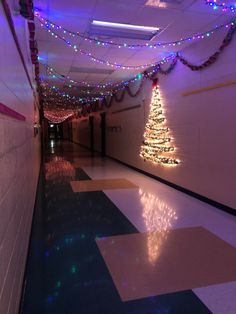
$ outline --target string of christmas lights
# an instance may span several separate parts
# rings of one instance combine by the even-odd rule
[[[202,39],[209,38],[213,34],[223,28],[229,26],[229,23],[219,25],[214,27],[206,32],[198,33],[173,41],[167,42],[148,43],[144,44],[129,44],[124,42],[122,43],[117,43],[115,42],[91,37],[79,32],[74,32],[67,29],[58,24],[55,23],[48,19],[42,17],[39,12],[35,12],[36,18],[40,21],[41,25],[54,32],[54,30],[61,31],[63,35],[67,35],[71,37],[78,37],[83,39],[88,42],[96,45],[102,47],[115,47],[119,49],[122,48],[131,49],[146,48],[153,49],[171,47],[179,46],[184,43]]]
[[[159,90],[159,86],[157,84],[157,80],[154,80],[153,87],[152,97],[151,101],[149,117],[148,121],[145,127],[144,139],[143,144],[141,147],[140,155],[144,161],[149,161],[155,164],[172,165],[177,165],[181,162],[179,160],[171,156],[172,157],[165,156],[165,154],[174,152],[175,148],[169,144],[172,140],[169,134],[169,128],[165,127],[166,120],[162,106],[161,98]]]
[[[60,35],[53,30],[53,31],[47,27],[44,28],[51,34],[51,36],[64,42],[68,47],[72,48],[75,52],[87,57],[92,61],[96,63],[108,66],[114,68],[124,70],[140,70],[156,66],[160,63],[161,64],[168,62],[168,58],[163,58],[162,61],[161,61],[150,63],[139,65],[129,65],[119,64],[119,63],[101,59],[96,57],[90,53],[78,48],[78,46],[65,38],[65,37]],[[44,26],[43,23],[42,26]]]
[[[61,102],[69,101],[71,104],[75,105],[79,105],[83,103],[90,102],[94,102],[103,98],[103,96],[97,97],[82,97],[72,96],[67,93],[66,93],[58,87],[54,85],[53,86],[48,83],[46,80],[40,82],[40,85],[44,94],[42,94],[46,97],[51,96],[59,98],[58,99],[58,101],[61,100]]]
[[[79,88],[86,86],[87,87],[91,87],[98,90],[102,89],[106,89],[109,88],[108,94],[101,92],[102,97],[103,96],[108,96],[113,94],[113,93],[123,89],[131,83],[141,80],[142,78],[146,78],[149,77],[155,73],[159,72],[162,74],[167,74],[172,71],[177,62],[176,54],[172,54],[165,58],[166,61],[172,61],[170,67],[169,65],[168,70],[162,70],[161,65],[162,60],[158,62],[156,66],[148,70],[143,73],[138,73],[134,78],[120,81],[121,82],[113,83],[94,84],[88,83],[86,82],[86,85],[83,85],[85,82],[81,82],[81,83],[71,79],[69,75],[64,76],[66,75],[61,74],[50,65],[46,63],[40,62],[46,69],[52,77],[53,78],[59,78],[57,79],[64,81],[62,82],[67,82],[68,80],[68,87],[70,88],[74,87]]]
[[[47,75],[47,79],[58,79],[58,80],[63,82],[65,88],[74,89],[74,90],[77,89],[79,90],[79,94],[85,94],[90,95],[97,94],[98,92],[98,90],[82,89],[81,90],[82,86],[76,84],[76,82],[71,83],[72,80],[68,80],[68,76],[65,76],[56,72],[54,68],[48,66],[48,65],[41,62],[38,63],[42,64],[46,69]],[[110,95],[110,91],[104,91],[106,90],[100,91],[100,89],[99,88],[99,94],[102,96],[106,96]],[[41,76],[41,80],[43,81],[46,79]]]
[[[53,78],[59,78],[59,79],[64,81],[68,81],[68,87],[70,87],[70,88],[76,85],[78,87],[88,87],[100,89],[106,89],[110,87],[114,89],[114,88],[118,87],[123,84],[125,85],[129,83],[131,80],[134,81],[138,80],[141,78],[142,74],[138,73],[136,77],[130,80],[124,80],[117,83],[112,83],[112,82],[96,84],[91,83],[84,81],[80,81],[72,80],[69,75],[65,76],[66,75],[61,74],[50,65],[46,63],[39,61],[41,65],[42,65],[50,72],[51,72]]]
[[[221,45],[213,55],[209,57],[206,61],[199,65],[194,65],[188,62],[188,61],[178,54],[173,57],[171,63],[168,68],[164,70],[161,67],[161,63],[151,69],[145,71],[137,76],[133,79],[120,82],[123,83],[117,90],[112,90],[112,97],[110,94],[107,100],[107,96],[92,98],[71,96],[55,86],[51,86],[45,82],[41,85],[48,88],[43,96],[46,100],[45,103],[52,106],[56,104],[60,106],[60,108],[66,108],[72,106],[82,108],[82,113],[85,114],[89,113],[93,111],[100,110],[103,106],[110,107],[114,98],[118,102],[122,100],[124,96],[124,92],[127,91],[130,96],[135,97],[139,92],[141,88],[143,80],[148,79],[154,80],[153,79],[157,73],[164,74],[168,74],[174,69],[179,59],[184,65],[188,66],[191,70],[195,71],[201,70],[209,66],[215,62],[219,56],[230,43],[231,42],[236,29],[236,20],[234,19],[231,23],[231,27],[224,38]],[[138,91],[133,94],[129,88],[129,83],[138,79],[140,80],[140,85]],[[165,132],[169,129],[161,128],[155,131],[158,133]],[[120,97],[116,96],[116,92],[120,90],[124,90]],[[164,123],[163,117],[159,117],[158,123]],[[161,152],[168,152],[164,148]],[[153,126],[148,126],[152,131]],[[159,148],[159,153],[161,150]]]
[[[126,91],[130,97],[136,97],[140,93],[144,80],[148,79],[152,80],[158,71],[162,74],[167,74],[171,72],[174,68],[177,63],[177,57],[174,58],[169,66],[165,71],[161,69],[160,65],[149,70],[139,74],[133,79],[127,81],[118,88],[112,90],[112,91],[107,99],[107,95],[99,97],[88,98],[81,98],[71,97],[63,91],[61,91],[58,87],[49,85],[45,80],[41,85],[44,93],[43,94],[45,100],[45,104],[50,105],[51,108],[56,106],[56,109],[58,109],[58,105],[62,108],[67,108],[72,106],[73,108],[77,106],[82,107],[82,114],[86,115],[87,114],[96,111],[105,107],[109,108],[112,104],[113,100],[117,102],[122,102]],[[140,82],[138,89],[133,93],[130,87],[130,84],[138,79]],[[123,91],[119,97],[118,95],[118,91]],[[88,104],[90,106],[84,106]]]
[[[236,4],[228,5],[227,6],[225,2],[222,2],[218,3],[217,0],[212,0],[214,1],[209,0],[205,0],[206,5],[210,6],[215,10],[222,10],[224,12],[230,12],[234,13],[236,10]]]
[[[44,109],[44,117],[48,120],[53,123],[61,123],[65,121],[67,119],[71,117],[75,114],[75,111],[68,110],[64,111],[60,110],[61,111],[55,111]]]

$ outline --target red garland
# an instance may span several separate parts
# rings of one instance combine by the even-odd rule
[[[19,2],[21,15],[28,20],[29,40],[29,44],[31,55],[31,61],[34,66],[35,66],[35,79],[39,87],[39,71],[38,52],[37,43],[35,39],[35,29],[34,14],[33,10],[34,8],[33,4],[33,0],[20,0]]]
[[[168,68],[167,70],[163,70],[159,64],[157,67],[157,73],[159,73],[163,75],[166,75],[172,72],[177,64],[178,59],[181,63],[187,66],[193,71],[197,71],[202,70],[206,68],[216,62],[219,56],[223,51],[230,43],[231,42],[236,29],[235,21],[234,21],[230,28],[221,45],[217,51],[212,55],[203,63],[200,65],[194,65],[190,63],[185,59],[178,54],[177,54],[176,58],[174,58],[171,64]],[[158,79],[154,78],[156,74],[155,72],[154,75],[150,76],[148,75],[147,71],[143,71],[143,78],[139,88],[135,94],[132,94],[129,85],[126,86],[120,98],[117,97],[115,92],[108,103],[105,97],[103,101],[102,100],[102,105],[104,104],[107,108],[111,107],[113,99],[113,98],[118,102],[124,101],[123,100],[125,94],[125,90],[131,97],[135,97],[140,93],[143,83],[143,79],[149,79],[153,81],[153,87],[155,87],[158,83]]]
[[[158,82],[158,78],[154,78],[156,79],[153,79],[153,85],[152,83],[153,90],[156,86],[157,88]]]
[[[215,63],[217,60],[219,56],[223,51],[230,43],[231,42],[236,29],[235,20],[234,23],[230,28],[228,32],[221,45],[215,53],[210,56],[207,60],[200,65],[194,65],[190,63],[185,59],[178,54],[177,57],[180,61],[180,62],[188,67],[193,71],[197,71],[202,70]]]

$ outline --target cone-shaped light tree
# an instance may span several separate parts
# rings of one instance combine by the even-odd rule
[[[181,162],[172,155],[175,149],[170,143],[172,139],[169,134],[170,130],[166,125],[166,120],[163,112],[161,100],[157,78],[153,82],[153,87],[152,96],[148,121],[145,127],[144,139],[143,144],[141,147],[140,155],[144,161],[149,161],[156,164],[157,163],[165,165],[177,165]]]

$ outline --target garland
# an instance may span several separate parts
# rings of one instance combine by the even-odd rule
[[[139,95],[143,85],[144,80],[142,77],[139,87],[135,93],[132,93],[132,92],[129,85],[126,86],[126,90],[129,96],[133,98],[137,97]]]
[[[205,62],[200,65],[194,65],[190,63],[184,58],[178,54],[177,54],[175,58],[172,58],[172,61],[170,65],[166,70],[162,69],[161,65],[159,64],[150,71],[149,72],[145,71],[142,74],[141,81],[138,90],[134,93],[131,91],[129,83],[134,80],[127,81],[124,83],[122,92],[119,98],[117,94],[117,90],[113,92],[111,97],[110,95],[107,100],[107,96],[103,97],[101,101],[94,102],[90,105],[89,103],[83,106],[81,114],[85,116],[91,112],[95,112],[104,108],[104,107],[109,108],[111,107],[114,100],[117,102],[122,102],[125,96],[125,91],[132,97],[137,97],[141,90],[145,79],[149,79],[154,81],[157,73],[164,75],[170,74],[173,71],[177,64],[178,60],[182,63],[187,66],[193,71],[198,71],[203,69],[207,67],[216,62],[219,56],[230,43],[231,42],[236,29],[235,20],[231,23],[231,27],[223,40],[221,45],[215,53],[208,58]]]
[[[132,79],[123,83],[124,85],[120,88],[122,91],[120,98],[117,93],[119,89],[113,90],[111,98],[110,96],[108,101],[105,95],[100,102],[101,106],[97,105],[96,99],[93,100],[89,110],[93,112],[98,110],[98,109],[102,110],[103,107],[110,108],[114,100],[117,102],[122,102],[125,96],[125,92],[127,92],[129,96],[134,98],[138,96],[142,88],[144,79],[148,79],[153,80],[158,72],[163,75],[169,74],[173,71],[177,64],[178,60],[183,64],[190,68],[193,71],[197,71],[202,70],[206,68],[216,62],[219,56],[230,43],[236,30],[235,19],[231,24],[230,28],[217,51],[209,57],[206,61],[199,65],[195,65],[189,62],[183,57],[178,53],[177,53],[176,57],[172,57],[172,61],[170,65],[166,70],[162,69],[161,65],[160,63],[149,72],[145,71],[141,74],[141,81],[140,85],[138,89],[135,93],[132,93],[129,83],[135,81]],[[114,84],[117,86],[120,84]],[[88,107],[87,110],[88,113]],[[85,112],[85,110],[82,111]]]
[[[194,65],[189,62],[184,58],[177,54],[177,56],[181,63],[185,65],[191,69],[193,71],[197,71],[202,70],[215,63],[217,60],[219,56],[230,43],[231,42],[236,29],[235,21],[234,19],[234,23],[231,26],[221,45],[216,52],[209,57],[206,61],[199,65]]]
[[[178,54],[177,57],[173,59],[173,60],[168,68],[169,69],[163,70],[161,67],[161,65],[158,66],[158,73],[163,74],[161,75],[166,75],[172,72],[177,64],[178,58]]]
[[[102,107],[103,105],[108,108],[111,107],[113,101],[113,97],[112,96],[108,99],[110,100],[108,102],[106,97],[104,97],[104,99],[102,101]]]
[[[120,98],[118,94],[119,93],[114,93],[113,95],[113,99],[114,98],[116,102],[122,102],[124,98],[126,89],[124,88],[121,93]]]
[[[112,96],[110,96],[108,101],[106,96],[102,96],[100,100],[94,98],[91,106],[89,102],[88,104],[82,106],[81,112],[84,114],[101,110],[104,106],[108,108],[111,107],[114,98],[118,102],[123,101],[126,91],[131,97],[137,97],[140,92],[142,88],[144,79],[154,80],[157,73],[164,75],[166,75],[172,72],[177,64],[178,60],[183,64],[190,68],[193,71],[197,71],[202,70],[206,68],[216,62],[219,56],[230,43],[231,42],[236,29],[236,18],[231,23],[226,25],[222,25],[230,28],[227,34],[223,40],[221,45],[216,52],[209,57],[206,61],[199,65],[195,65],[189,62],[179,53],[173,58],[173,55],[151,65],[152,70],[147,72],[146,69],[141,75],[141,82],[139,87],[137,91],[133,94],[130,88],[129,83],[137,80],[137,78],[126,81],[123,81],[119,84],[115,84],[117,88],[112,92]],[[37,55],[38,53],[37,44],[35,40],[35,26],[32,14],[33,0],[20,0],[21,14],[27,19],[32,21],[28,21],[28,26],[30,34],[30,46],[32,63],[35,65],[35,74],[36,80],[39,84],[39,65]],[[162,64],[169,60],[169,59],[173,59],[167,70],[163,70],[161,64]],[[63,105],[62,98],[60,104],[56,109],[64,110]],[[94,61],[103,62],[103,60],[97,59],[92,56],[88,54]],[[74,103],[71,107],[77,107],[76,104],[78,100],[73,97]],[[122,89],[121,97],[118,97],[117,92]],[[75,48],[70,43],[65,42],[70,46],[78,51],[77,47]],[[118,68],[123,66],[115,63],[114,66]],[[108,87],[114,88],[114,84],[106,84],[110,86]],[[60,96],[65,96],[69,98],[69,95],[65,95],[61,94]],[[107,65],[112,65],[114,64],[109,64],[106,62]],[[144,66],[137,66],[143,68]],[[44,94],[45,98],[48,96]],[[134,66],[129,68],[135,68]],[[87,101],[83,97],[83,100]],[[82,100],[80,97],[79,101]],[[47,102],[43,99],[46,104]],[[118,86],[122,84],[119,88]],[[122,68],[126,68],[125,66]]]
[[[155,67],[151,73],[151,74],[146,71],[143,72],[142,76],[142,80],[138,89],[133,95],[131,91],[129,85],[126,85],[120,98],[117,97],[115,92],[110,98],[108,102],[105,96],[103,100],[102,101],[102,107],[103,105],[108,108],[111,107],[114,98],[118,103],[122,101],[125,95],[125,90],[132,97],[136,97],[140,92],[141,91],[144,79],[149,79],[153,81],[155,80],[156,73],[161,73],[159,74],[165,75],[169,74],[173,71],[177,64],[178,60],[182,63],[187,66],[193,71],[197,71],[202,70],[206,68],[216,62],[219,56],[230,43],[231,42],[236,30],[236,20],[234,20],[231,24],[230,28],[217,51],[213,54],[204,62],[200,65],[194,65],[190,63],[184,58],[177,53],[176,57],[173,59],[169,67],[165,70],[162,69],[160,64],[156,67]]]

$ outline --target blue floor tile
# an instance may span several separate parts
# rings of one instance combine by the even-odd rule
[[[82,169],[76,169],[72,179],[63,166],[71,160],[71,152],[79,155],[78,145],[60,143],[56,148],[56,153],[45,156],[45,164],[39,182],[29,253],[25,278],[25,288],[22,299],[21,314],[170,314],[204,314],[211,313],[207,308],[195,295],[192,291],[186,291],[158,296],[126,302],[122,302],[96,244],[95,239],[100,237],[139,232],[114,204],[109,200],[103,192],[73,193],[69,183],[70,180],[88,180],[89,178]],[[45,170],[48,162],[51,166],[52,172],[51,177]],[[63,157],[65,161],[58,162],[56,156]]]

